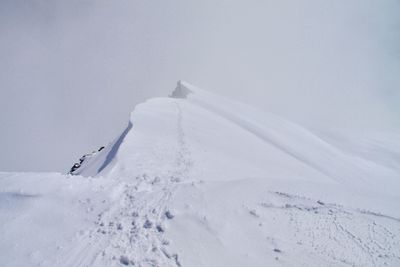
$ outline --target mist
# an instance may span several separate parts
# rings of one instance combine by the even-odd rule
[[[173,90],[178,80],[183,79],[201,88],[239,100],[269,112],[273,112],[307,127],[318,129],[338,128],[361,132],[370,131],[399,131],[400,121],[400,2],[393,0],[378,1],[362,0],[319,1],[315,0],[289,1],[209,1],[136,1],[132,0],[98,1],[2,0],[0,7],[0,171],[67,171],[74,161],[82,155],[110,142],[126,127],[130,113],[137,104],[151,97],[166,96]]]

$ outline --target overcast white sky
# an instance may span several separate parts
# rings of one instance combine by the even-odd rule
[[[0,0],[0,171],[67,171],[72,163],[83,154],[106,144],[117,136],[127,125],[129,114],[135,105],[151,97],[168,95],[174,88],[177,80],[183,79],[198,86],[248,103],[279,114],[305,125],[317,128],[336,127],[369,130],[395,129],[399,126],[400,86],[400,2],[396,0],[257,0],[235,1],[201,0],[197,1],[105,0]]]

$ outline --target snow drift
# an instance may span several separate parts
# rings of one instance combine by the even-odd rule
[[[170,97],[152,99],[136,107],[124,132],[104,149],[86,158],[72,176],[56,174],[0,174],[1,194],[0,218],[2,238],[0,242],[0,265],[9,266],[31,265],[50,266],[265,266],[396,266],[400,264],[400,150],[397,136],[386,134],[365,146],[351,140],[320,135],[284,119],[210,93],[180,80]]]

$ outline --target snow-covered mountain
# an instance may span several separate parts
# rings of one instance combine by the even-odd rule
[[[179,82],[170,97],[152,99],[136,107],[125,131],[108,146],[83,158],[70,175],[51,173],[0,173],[0,266],[236,266],[400,266],[400,140],[399,136],[382,133],[362,140],[318,134],[279,117],[204,91],[185,82]]]

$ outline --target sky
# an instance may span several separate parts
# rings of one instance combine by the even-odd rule
[[[180,0],[163,1],[141,0],[0,0],[0,171],[50,171],[67,172],[72,164],[82,155],[110,142],[120,134],[128,124],[129,115],[135,106],[149,98],[169,95],[175,87],[177,81],[182,79],[209,91],[224,95],[277,114],[310,128],[321,129],[335,128],[356,131],[398,131],[400,125],[400,1],[396,0],[291,0],[249,0],[245,1],[211,0],[194,1]]]

